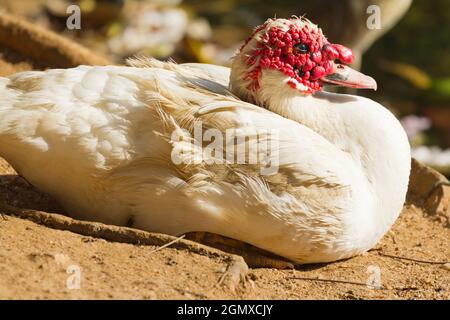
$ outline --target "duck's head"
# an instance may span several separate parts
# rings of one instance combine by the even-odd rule
[[[304,18],[293,18],[289,19],[270,19],[256,28],[251,36],[247,39],[233,59],[230,82],[233,92],[244,98],[256,101],[263,100],[259,95],[262,87],[271,87],[275,90],[280,90],[280,84],[298,93],[306,95],[311,94],[321,89],[322,84],[326,83],[355,88],[365,88],[376,89],[376,83],[374,79],[348,67],[353,62],[353,54],[352,50],[342,45],[330,43],[324,35],[319,27]]]

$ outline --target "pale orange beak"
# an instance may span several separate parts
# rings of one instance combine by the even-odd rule
[[[341,64],[334,63],[333,72],[319,79],[323,82],[340,86],[355,88],[360,89],[370,89],[377,90],[377,83],[373,78],[355,70],[345,65]]]

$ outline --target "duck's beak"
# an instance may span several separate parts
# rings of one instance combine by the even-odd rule
[[[319,79],[323,82],[340,86],[355,88],[360,89],[370,89],[377,90],[377,83],[373,78],[355,70],[347,66],[342,64],[334,63],[333,73],[329,74]]]

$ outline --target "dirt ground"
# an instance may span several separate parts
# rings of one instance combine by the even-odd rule
[[[160,245],[142,245],[115,241],[110,229],[101,236],[86,236],[72,228],[62,229],[78,221],[67,222],[64,217],[47,215],[38,223],[12,215],[4,210],[0,210],[0,299],[260,299],[450,299],[450,222],[450,186],[440,177],[423,167],[417,167],[411,180],[410,191],[411,197],[391,231],[386,235],[375,249],[362,256],[330,264],[301,266],[291,270],[280,270],[264,268],[250,269],[245,282],[228,281],[220,282],[221,277],[230,265],[230,256],[224,253],[203,249],[189,250],[197,248],[183,239],[171,246],[154,252]],[[19,71],[44,68],[32,54],[54,49],[60,53],[61,65],[104,63],[83,48],[76,55],[77,48],[46,33],[29,26],[23,28],[8,17],[0,17],[3,28],[0,37],[0,76]],[[0,204],[52,213],[62,213],[61,209],[51,197],[41,193],[17,175],[5,161],[0,158]],[[31,51],[10,45],[7,28],[10,24],[12,30],[22,30],[40,51]],[[93,235],[106,226],[84,222]],[[365,284],[380,279],[381,289],[375,289]],[[56,229],[52,225],[52,216],[62,221]]]

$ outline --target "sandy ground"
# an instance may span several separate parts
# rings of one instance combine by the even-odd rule
[[[301,266],[294,270],[250,269],[245,282],[219,281],[223,273],[230,265],[230,256],[217,251],[193,250],[182,240],[170,247],[153,252],[159,246],[130,244],[113,241],[69,231],[74,229],[59,230],[8,214],[0,209],[0,299],[234,299],[450,299],[450,267],[442,262],[450,262],[450,186],[440,177],[426,168],[418,167],[411,179],[410,190],[411,197],[393,228],[374,250],[362,256],[330,264]],[[0,37],[0,76],[24,70],[45,68],[34,55],[58,50],[60,66],[105,62],[85,50],[76,47],[40,29],[20,23],[0,15],[0,21],[3,27]],[[58,204],[50,197],[38,191],[17,175],[5,161],[0,158],[0,204],[55,213],[63,213]],[[27,46],[21,47],[24,42],[11,42],[9,35],[17,30],[28,37]],[[380,289],[369,288],[365,283],[378,280],[382,283]],[[94,223],[86,223],[94,231],[101,227]],[[420,261],[405,260],[398,257],[412,258]],[[78,290],[76,278],[78,274],[80,281]],[[444,181],[444,185],[437,187],[437,183]],[[29,50],[32,43],[36,50]]]
[[[228,264],[221,256],[210,256],[168,247],[152,253],[156,247],[119,243],[81,235],[73,232],[57,230],[9,215],[0,215],[0,299],[7,299],[154,299],[363,299],[450,299],[450,271],[442,264],[429,263],[450,261],[450,230],[443,222],[411,204],[406,206],[393,228],[374,250],[362,256],[330,264],[302,266],[294,270],[250,269],[246,282],[234,288],[217,282]],[[0,164],[0,201],[23,208],[30,208],[52,212],[61,212],[56,203],[48,196],[39,192],[15,173],[3,160]],[[67,281],[73,284],[70,272],[74,265],[80,267],[80,289],[68,289]],[[366,286],[367,281],[376,280],[379,274],[382,289],[374,289]],[[310,279],[339,280],[361,283],[355,284],[319,281]],[[418,262],[389,257],[383,255],[414,258],[428,262]]]

